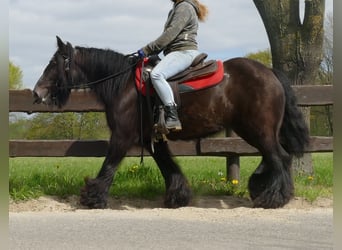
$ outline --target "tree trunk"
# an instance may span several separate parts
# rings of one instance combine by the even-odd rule
[[[264,23],[270,44],[272,57],[272,63],[274,68],[282,71],[292,80],[295,85],[315,84],[317,80],[319,69],[323,56],[323,39],[324,31],[323,27],[325,4],[325,0],[305,0],[305,10],[303,22],[300,19],[300,7],[299,0],[253,0]],[[308,173],[312,172],[311,154],[306,154],[301,160],[295,160],[294,169]],[[308,106],[302,110],[309,125],[310,110]]]

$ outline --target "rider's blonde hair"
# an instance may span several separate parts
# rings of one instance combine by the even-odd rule
[[[200,0],[193,0],[193,1],[197,6],[199,10],[198,15],[199,22],[200,21],[204,22],[205,21],[207,17],[209,12],[207,6],[206,6],[203,4],[198,1]],[[182,1],[185,1],[183,0],[172,0],[173,2],[178,3]]]
[[[194,0],[194,1],[198,7],[199,8],[199,12],[198,15],[199,21],[205,22],[203,21],[205,21],[207,17],[209,12],[207,6],[206,6],[198,1],[199,0]]]

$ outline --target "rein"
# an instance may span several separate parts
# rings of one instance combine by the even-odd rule
[[[107,80],[112,79],[119,76],[123,74],[137,65],[141,60],[137,60],[137,61],[121,71],[111,75],[109,75],[101,79],[86,83],[80,84],[74,84],[72,78],[71,73],[70,75],[71,61],[72,56],[69,50],[69,56],[67,57],[62,55],[64,59],[64,63],[65,71],[67,74],[68,83],[70,83],[66,86],[63,86],[64,88],[71,89],[83,88],[90,87],[99,83],[103,82]],[[137,53],[132,53],[130,54],[124,56],[127,57],[133,56]]]
[[[73,84],[73,80],[71,75],[70,73],[72,57],[71,51],[69,49],[68,57],[62,55],[64,59],[64,67],[67,77],[68,85],[65,87],[68,89],[74,89],[79,87],[86,88],[84,87],[89,87],[94,85],[119,76],[129,70],[136,66],[138,63],[142,61],[142,67],[140,79],[140,84],[138,94],[140,113],[140,128],[141,146],[140,161],[140,165],[143,165],[144,153],[143,127],[143,104],[141,91],[142,87],[143,71],[144,65],[144,61],[143,59],[137,60],[137,61],[121,71],[111,75],[105,77],[95,81],[90,82],[83,84]],[[133,56],[137,53],[134,53],[124,56],[127,57]]]
[[[143,129],[143,111],[142,90],[143,78],[144,64],[144,60],[142,60],[142,67],[141,71],[139,88],[140,88],[138,92],[138,96],[140,111],[140,132],[141,144],[140,161],[140,165],[143,165],[144,153],[144,146]]]

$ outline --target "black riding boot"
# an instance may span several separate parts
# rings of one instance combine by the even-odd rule
[[[163,108],[165,108],[166,116],[165,122],[166,124],[166,128],[170,130],[181,130],[182,128],[181,122],[180,121],[178,117],[177,108],[177,106],[175,105],[167,105]]]

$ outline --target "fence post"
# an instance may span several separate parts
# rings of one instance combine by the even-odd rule
[[[226,158],[226,169],[227,181],[238,180],[240,180],[240,159],[239,155],[235,154],[228,154],[228,155]],[[225,131],[226,137],[236,137],[236,134],[230,130],[227,130]]]

